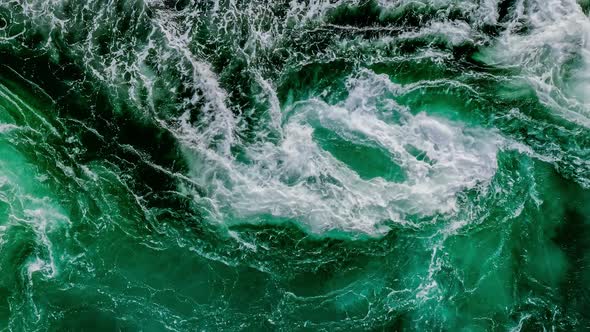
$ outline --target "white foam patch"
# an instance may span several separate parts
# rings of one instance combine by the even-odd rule
[[[435,37],[439,36],[445,39],[449,45],[456,46],[468,42],[473,42],[473,32],[471,26],[465,22],[461,21],[447,21],[441,22],[435,21],[428,24],[416,31],[411,31],[400,34],[399,38],[416,39],[428,37]]]
[[[522,70],[527,80],[535,89],[540,100],[567,120],[590,127],[590,100],[588,92],[590,85],[590,21],[575,0],[536,0],[530,1],[518,0],[512,7],[511,15],[506,29],[493,48],[485,52],[485,60],[491,64],[509,66]],[[523,24],[529,30],[525,33],[517,32]],[[563,81],[563,77],[571,77],[567,81]]]
[[[393,101],[390,97],[403,92],[403,87],[392,84],[386,76],[366,71],[348,81],[349,97],[338,105],[330,105],[316,99],[301,101],[284,111],[280,142],[273,143],[263,140],[245,148],[246,161],[240,161],[210,147],[203,135],[214,135],[217,129],[224,133],[228,128],[213,128],[220,124],[215,122],[203,131],[191,125],[186,118],[181,118],[182,127],[177,133],[187,148],[187,152],[194,168],[192,178],[207,193],[204,200],[210,207],[211,216],[223,223],[229,220],[252,221],[263,215],[296,220],[303,223],[312,231],[318,233],[333,230],[356,231],[372,234],[380,234],[389,230],[383,223],[392,222],[406,224],[411,222],[410,215],[425,216],[454,213],[457,209],[457,193],[480,184],[484,184],[492,178],[497,168],[496,155],[502,139],[493,132],[472,128],[424,113],[413,115]],[[363,139],[388,151],[392,158],[404,168],[408,180],[402,183],[388,182],[381,178],[361,179],[356,172],[321,148],[312,135],[316,127],[326,128],[351,141]],[[412,151],[419,151],[423,158],[418,158]]]
[[[19,127],[13,124],[10,124],[0,123],[0,134],[8,133],[14,130],[19,129]]]

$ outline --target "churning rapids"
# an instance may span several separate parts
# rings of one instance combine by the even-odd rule
[[[581,0],[0,0],[0,331],[582,331],[590,329],[590,1]]]

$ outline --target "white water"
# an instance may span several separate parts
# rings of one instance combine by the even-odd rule
[[[365,71],[347,81],[349,97],[337,105],[330,105],[316,99],[299,101],[283,111],[282,139],[275,144],[265,140],[246,147],[247,161],[240,161],[210,147],[211,138],[204,137],[221,131],[228,122],[211,121],[208,128],[200,131],[183,118],[182,141],[186,142],[187,155],[194,169],[192,177],[205,190],[212,217],[220,221],[257,222],[261,216],[270,216],[301,221],[315,233],[333,230],[358,231],[370,234],[379,234],[389,229],[382,223],[393,222],[404,224],[412,223],[410,216],[433,216],[437,214],[451,214],[457,210],[456,194],[466,189],[486,184],[496,172],[496,155],[503,141],[496,133],[482,129],[472,128],[424,113],[413,115],[390,98],[404,92],[404,87],[392,84],[386,76]],[[389,182],[381,178],[361,179],[356,172],[324,150],[314,141],[313,132],[316,127],[324,127],[353,142],[364,140],[369,144],[386,149],[390,155],[407,173],[407,181],[400,183]],[[409,152],[410,146],[424,154],[431,162],[419,160]]]
[[[521,72],[524,80],[534,88],[540,100],[557,112],[557,116],[590,128],[590,94],[588,90],[590,86],[590,21],[575,0],[543,0],[529,1],[526,5],[524,0],[515,1],[507,27],[491,49],[484,51],[484,59],[495,66],[513,67]],[[531,29],[525,33],[517,32],[522,26]]]

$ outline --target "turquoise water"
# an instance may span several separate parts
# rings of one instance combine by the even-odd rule
[[[0,0],[0,331],[582,331],[590,329],[590,23],[588,1],[558,0],[418,0],[169,1],[153,0]]]

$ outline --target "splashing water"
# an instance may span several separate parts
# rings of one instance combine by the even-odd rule
[[[0,329],[11,331],[113,330],[148,331],[236,330],[514,330],[585,330],[590,328],[590,207],[590,22],[586,0],[422,0],[418,1],[352,0],[267,1],[127,0],[6,0],[0,3],[0,304]]]

